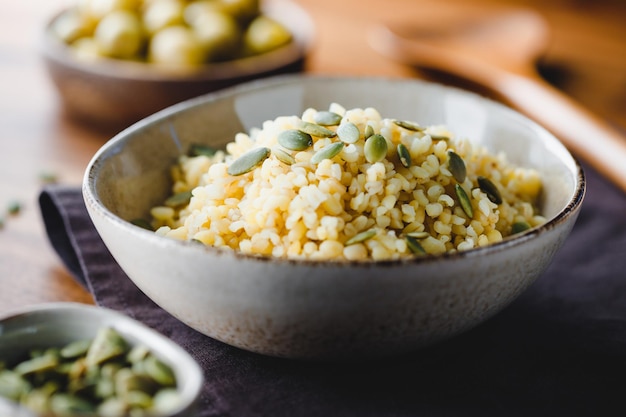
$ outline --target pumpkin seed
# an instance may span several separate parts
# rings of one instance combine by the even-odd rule
[[[487,178],[480,175],[477,179],[479,187],[487,196],[494,204],[501,204],[503,201],[500,193],[498,189],[494,183]]]
[[[427,232],[423,231],[419,232],[412,232],[406,233],[406,236],[412,237],[418,239],[423,239],[428,237],[431,235]]]
[[[405,168],[409,168],[410,167],[412,163],[411,156],[408,149],[404,144],[401,143],[397,145],[397,151],[399,159],[401,163]]]
[[[417,240],[414,236],[406,235],[405,238],[407,245],[413,254],[420,255],[425,255],[426,253],[425,249],[422,246]]]
[[[408,130],[417,132],[421,132],[425,130],[425,128],[416,123],[411,121],[399,120],[393,120],[393,123],[400,127],[401,127]]]
[[[313,120],[318,124],[322,126],[334,126],[339,125],[342,119],[342,116],[336,113],[329,111],[320,111],[315,114]]]
[[[285,148],[290,150],[299,151],[305,150],[312,146],[313,142],[311,135],[300,130],[296,129],[290,129],[281,132],[277,138],[278,143]]]
[[[270,149],[265,147],[259,147],[247,152],[231,163],[227,170],[227,173],[232,176],[237,176],[245,174],[251,171],[262,163],[270,154]]]
[[[322,126],[318,124],[306,122],[302,121],[300,127],[300,131],[301,131],[310,135],[323,138],[329,138],[334,137],[337,135],[335,131],[329,129]]]
[[[215,155],[217,151],[218,150],[214,148],[207,145],[199,144],[191,144],[189,149],[188,151],[188,155],[193,157],[198,156],[204,156],[211,157]]]
[[[325,159],[331,159],[340,153],[344,147],[344,142],[335,142],[330,144],[329,144],[320,149],[311,157],[310,162],[314,164],[318,164],[320,162]]]
[[[359,243],[361,243],[368,240],[372,238],[376,235],[377,231],[373,229],[369,229],[371,230],[364,231],[357,234],[351,238],[346,241],[344,245],[347,246],[353,245]]]
[[[22,395],[29,391],[31,387],[30,383],[18,373],[11,370],[2,370],[0,373],[0,396],[16,401],[18,401]]]
[[[51,370],[55,368],[59,363],[59,357],[56,355],[47,353],[41,356],[37,356],[21,363],[14,368],[15,372],[19,375],[24,376],[40,372]]]
[[[463,183],[466,178],[466,166],[464,161],[458,154],[453,151],[448,151],[449,160],[448,163],[448,167],[454,178],[458,183]]]
[[[366,140],[364,147],[364,154],[367,161],[371,163],[379,162],[385,158],[387,154],[387,141],[382,135],[378,134],[374,134]]]
[[[473,218],[473,208],[470,200],[467,194],[461,185],[457,183],[455,186],[455,192],[459,201],[461,207],[469,219]]]
[[[74,395],[62,393],[56,393],[50,397],[50,409],[54,415],[65,416],[90,413],[96,410],[91,403]]]
[[[127,343],[117,331],[110,327],[104,327],[98,331],[86,355],[86,364],[88,367],[100,364],[108,360],[125,354],[128,348]]]
[[[169,415],[173,411],[179,408],[181,400],[180,395],[175,389],[166,388],[158,391],[155,395],[153,399],[153,408],[157,415]]]
[[[85,339],[83,340],[78,340],[71,343],[63,347],[60,351],[60,356],[65,359],[74,358],[85,355],[87,352],[91,344],[92,343],[90,339]]]
[[[93,340],[78,340],[59,348],[37,349],[30,350],[28,358],[10,370],[0,361],[0,396],[19,402],[40,415],[56,415],[60,416],[89,415],[114,416],[144,416],[148,409],[157,411],[163,409],[172,410],[180,406],[180,397],[176,388],[176,380],[173,370],[150,352],[146,346],[138,345],[132,348],[115,329],[106,327],[99,330]],[[160,406],[156,406],[157,396],[165,398],[159,400]],[[165,389],[169,395],[159,395]]]
[[[429,132],[429,136],[430,136],[432,140],[439,141],[441,140],[446,141],[450,140],[449,136],[445,135],[430,133]]]
[[[364,138],[366,139],[375,134],[375,131],[373,127],[369,124],[367,124],[364,131]]]
[[[150,231],[154,231],[153,230],[152,226],[148,220],[141,218],[135,218],[137,219],[132,219],[130,222],[134,225]]]
[[[22,206],[20,202],[18,201],[10,201],[7,207],[7,213],[11,215],[18,215],[21,210]]]
[[[339,125],[336,132],[340,140],[345,143],[350,144],[356,143],[360,137],[360,132],[358,128],[354,123],[350,122],[346,122]]]
[[[176,379],[172,369],[163,362],[157,358],[153,355],[149,355],[143,362],[145,367],[145,373],[162,386],[174,386],[176,383]]]
[[[166,199],[164,203],[166,206],[174,208],[182,206],[188,205],[192,197],[192,191],[188,190],[190,191],[185,191],[174,194]]]
[[[523,221],[518,221],[520,222],[516,222],[512,225],[511,234],[517,234],[525,231],[531,228],[531,227],[527,222]]]
[[[272,149],[272,154],[281,162],[287,165],[292,165],[296,162],[294,157],[290,154],[281,148],[276,147]]]

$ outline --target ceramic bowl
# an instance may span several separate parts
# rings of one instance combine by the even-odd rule
[[[301,71],[314,39],[314,25],[306,11],[296,3],[285,0],[274,0],[264,3],[263,13],[279,21],[289,29],[293,36],[293,42],[267,53],[251,57],[209,64],[187,71],[173,71],[150,64],[102,58],[94,62],[88,62],[77,59],[66,45],[53,34],[52,29],[55,21],[63,12],[56,15],[48,22],[43,32],[41,44],[41,52],[45,66],[52,81],[58,92],[64,109],[73,118],[116,132],[138,120],[175,103],[203,94],[254,79],[275,75]]]
[[[105,326],[113,327],[130,345],[142,344],[147,346],[152,353],[172,368],[176,376],[181,402],[180,407],[168,416],[189,416],[195,409],[204,379],[202,370],[193,358],[181,347],[166,337],[144,325],[118,312],[109,309],[77,303],[45,303],[24,308],[7,313],[0,317],[0,360],[10,363],[21,359],[25,352],[35,349],[64,346],[73,341],[94,338],[97,332]],[[0,410],[9,409],[15,416],[30,415],[27,411],[5,402],[0,406]]]
[[[506,307],[544,271],[574,225],[585,191],[584,175],[578,163],[555,137],[519,113],[475,94],[444,86],[415,80],[341,77],[283,76],[249,84],[184,102],[154,115],[118,134],[100,149],[87,168],[83,189],[87,209],[104,242],[131,280],[157,304],[198,331],[232,345],[255,352],[283,357],[324,359],[361,358],[407,352],[466,331]],[[444,124],[457,133],[481,144],[494,152],[505,152],[512,163],[537,169],[545,182],[540,209],[549,221],[542,226],[490,246],[461,252],[399,261],[361,263],[282,260],[256,257],[168,239],[132,225],[128,220],[146,216],[150,206],[161,204],[169,192],[168,170],[181,150],[198,141],[218,147],[232,140],[234,133],[248,130],[280,115],[301,114],[306,107],[325,109],[334,101],[348,108],[373,106],[384,116],[417,121],[423,125]]]

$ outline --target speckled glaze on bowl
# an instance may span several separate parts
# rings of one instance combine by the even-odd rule
[[[520,114],[475,94],[435,84],[411,80],[300,76],[286,76],[252,83],[182,103],[146,119],[115,136],[94,157],[86,171],[83,190],[87,208],[100,235],[125,272],[156,303],[182,321],[206,335],[247,350],[282,357],[326,359],[363,358],[407,352],[466,331],[506,307],[543,272],[568,235],[579,212],[585,190],[584,174],[576,161],[556,138]],[[414,120],[422,124],[445,124],[458,135],[480,142],[493,151],[505,151],[513,163],[538,169],[546,183],[540,208],[550,221],[543,226],[491,246],[462,252],[402,261],[368,263],[293,261],[254,257],[163,238],[130,224],[127,220],[147,215],[148,208],[163,201],[169,188],[168,167],[195,141],[219,146],[231,141],[235,132],[246,131],[280,115],[300,114],[307,107],[324,109],[334,100],[348,108],[374,106],[385,117]]]
[[[109,309],[77,303],[45,303],[14,310],[0,316],[0,359],[9,362],[22,358],[25,353],[33,349],[63,346],[73,341],[93,338],[102,327],[110,326],[120,333],[131,345],[144,344],[160,359],[172,368],[178,382],[178,390],[182,399],[180,408],[166,417],[187,417],[194,412],[204,379],[202,370],[193,358],[181,347],[166,337],[133,319],[118,312]],[[14,404],[11,409],[15,416],[31,415]],[[8,403],[4,408],[9,408]]]
[[[269,76],[298,72],[302,70],[315,37],[313,23],[306,11],[296,3],[286,0],[273,0],[264,3],[264,13],[282,23],[292,32],[294,41],[287,45],[265,54],[247,58],[215,63],[186,71],[174,71],[149,64],[110,59],[103,59],[93,63],[81,61],[74,57],[68,47],[52,34],[51,28],[60,13],[51,19],[44,29],[41,44],[41,54],[50,77],[57,89],[64,109],[72,117],[116,132],[145,117],[170,105],[207,93],[248,81]]]

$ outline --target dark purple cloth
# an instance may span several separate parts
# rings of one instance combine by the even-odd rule
[[[265,357],[231,347],[202,335],[182,324],[151,302],[127,277],[111,257],[89,220],[79,189],[60,186],[45,188],[40,197],[42,214],[51,243],[70,271],[93,293],[97,304],[120,311],[158,330],[188,350],[204,369],[206,381],[199,408],[199,416],[241,417],[246,416],[296,417],[505,416],[624,416],[626,412],[626,237],[626,196],[587,168],[588,192],[578,221],[569,239],[549,268],[532,287],[502,312],[477,328],[443,343],[404,356],[360,363],[321,364]]]

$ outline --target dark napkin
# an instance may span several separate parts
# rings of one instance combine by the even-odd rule
[[[112,258],[90,222],[79,189],[60,186],[46,188],[40,195],[41,208],[50,241],[69,269],[93,294],[97,304],[120,311],[156,329],[188,350],[204,369],[206,380],[199,409],[199,416],[273,416],[368,417],[427,416],[623,416],[626,412],[626,306],[626,196],[587,168],[588,192],[578,221],[569,239],[546,272],[525,293],[502,312],[473,330],[440,344],[398,357],[366,362],[323,364],[265,357],[234,348],[202,335],[181,323],[150,301],[126,276]]]

